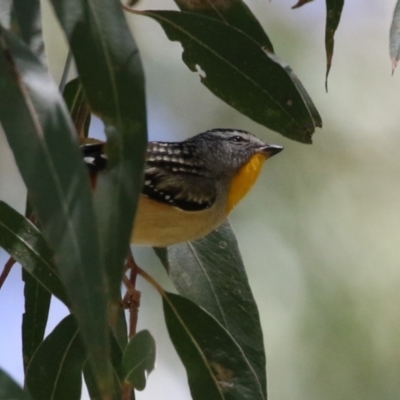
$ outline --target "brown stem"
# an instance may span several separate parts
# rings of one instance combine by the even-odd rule
[[[140,292],[136,290],[136,280],[139,268],[136,263],[131,252],[127,259],[126,266],[130,271],[130,275],[129,279],[125,276],[123,277],[123,281],[127,289],[127,293],[124,297],[123,302],[124,307],[129,309],[129,330],[128,334],[130,339],[136,334],[137,323],[138,319],[138,314],[140,303]],[[129,382],[124,382],[123,392],[123,396],[122,400],[135,400],[135,395],[132,386]]]
[[[0,276],[0,289],[1,289],[10,272],[12,267],[16,262],[12,257],[10,257],[4,266],[4,268]]]

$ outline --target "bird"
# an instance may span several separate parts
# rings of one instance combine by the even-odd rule
[[[265,161],[283,150],[281,146],[268,144],[246,131],[238,129],[217,128],[206,131],[179,142],[163,142],[157,141],[149,142],[147,150],[143,178],[143,187],[140,196],[131,239],[131,244],[159,247],[166,247],[183,242],[191,241],[205,236],[223,223],[234,208],[245,196],[255,183]],[[81,146],[84,161],[93,177],[107,168],[106,146],[104,142],[91,140]]]

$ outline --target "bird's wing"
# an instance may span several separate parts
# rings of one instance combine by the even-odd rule
[[[174,155],[169,155],[160,150],[162,144],[155,142],[149,144],[146,160],[146,164],[144,172],[144,182],[142,194],[154,200],[177,207],[185,211],[198,211],[209,208],[214,204],[217,193],[214,179],[200,166],[199,161],[194,162],[190,156],[178,153],[178,146],[174,150]],[[104,143],[88,143],[81,146],[85,162],[91,173],[96,173],[104,170],[107,166],[107,158],[104,152]]]

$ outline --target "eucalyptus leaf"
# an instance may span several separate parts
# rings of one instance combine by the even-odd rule
[[[82,371],[84,363],[86,359],[86,354],[80,340],[77,324],[73,316],[69,315],[61,321],[49,336],[44,340],[35,353],[27,369],[26,378],[26,385],[34,400],[80,400],[82,384]]]
[[[2,201],[0,201],[0,246],[6,250],[14,259],[22,265],[24,269],[36,279],[48,292],[53,294],[65,303],[67,303],[67,299],[62,285],[59,279],[59,274],[52,260],[53,255],[41,233],[36,226],[32,224],[29,220]]]
[[[40,344],[43,341],[48,318],[50,305],[51,295],[36,279],[25,270],[23,270],[22,273],[24,285],[25,310],[22,319],[22,348],[24,369],[25,371],[33,355]]]
[[[145,389],[147,377],[155,367],[156,353],[156,344],[154,339],[148,330],[144,330],[137,333],[129,342],[124,352],[122,363],[122,367],[124,372],[125,380],[131,383],[134,388],[141,391]]]
[[[95,2],[84,0],[52,0],[52,5],[69,42],[83,87],[92,112],[101,118],[104,123],[108,141],[107,146],[109,169],[97,178],[95,200],[103,257],[107,269],[112,299],[118,301],[120,294],[120,285],[124,268],[124,261],[129,249],[129,245],[137,203],[142,187],[142,173],[147,145],[146,109],[144,87],[144,76],[138,49],[125,19],[120,2],[116,0],[99,0]]]
[[[31,396],[16,383],[4,370],[0,368],[0,400],[32,400]]]
[[[311,143],[311,138],[317,125],[297,88],[284,68],[269,57],[260,45],[247,35],[235,28],[220,21],[194,13],[169,11],[136,11],[136,13],[150,17],[156,20],[162,27],[171,41],[179,41],[183,47],[183,59],[191,71],[201,70],[200,75],[201,82],[212,92],[237,110],[257,122],[284,135],[289,138],[305,143]]]
[[[261,385],[264,397],[266,397],[266,360],[262,333],[258,309],[249,285],[235,235],[228,221],[226,221],[218,228],[205,237],[192,242],[182,243],[163,249],[155,249],[179,293],[205,309],[219,321],[239,345],[255,372]]]
[[[274,52],[273,45],[259,22],[248,6],[241,0],[227,0],[212,2],[208,0],[201,0],[194,2],[190,0],[174,0],[181,10],[201,14],[221,21],[231,26],[236,28],[249,36],[261,46],[267,48],[270,52]]]
[[[20,35],[24,41],[35,55],[40,59],[43,64],[45,64],[45,47],[43,37],[41,14],[41,5],[40,0],[13,0],[13,15],[15,18],[18,25]]]
[[[392,65],[392,74],[397,66],[398,61],[400,57],[400,0],[398,0],[394,11],[391,25],[390,30],[389,48]]]
[[[76,78],[67,83],[63,91],[63,96],[71,116],[73,122],[80,138],[86,138],[88,135],[90,124],[91,119],[90,108],[88,103],[81,83],[79,78]]]
[[[325,82],[326,90],[328,90],[328,76],[331,68],[334,48],[334,36],[339,24],[344,4],[344,0],[326,0],[327,14],[326,20],[325,41],[326,55],[327,59],[326,80]]]
[[[237,343],[219,322],[210,314],[191,301],[178,295],[164,292],[163,297],[164,314],[169,334],[174,345],[186,369],[191,392],[193,400],[212,400],[216,399],[233,400],[266,400],[257,376]]]
[[[82,336],[91,358],[98,382],[105,395],[112,385],[109,364],[107,325],[107,287],[99,243],[97,226],[88,177],[76,139],[76,133],[62,98],[56,85],[43,66],[23,42],[7,31],[0,28],[0,119],[21,174],[30,194],[30,200],[40,222],[43,234],[54,255],[54,260],[67,293],[69,302],[79,322]]]

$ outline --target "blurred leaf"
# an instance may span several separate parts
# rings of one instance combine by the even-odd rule
[[[20,35],[33,53],[40,59],[43,64],[45,64],[45,47],[42,33],[41,12],[41,7],[40,0],[13,0],[13,10],[18,26]]]
[[[226,0],[214,2],[210,2],[209,0],[201,0],[194,2],[190,0],[174,0],[181,10],[195,13],[210,17],[221,21],[231,26],[236,28],[249,36],[261,46],[267,48],[270,52],[274,51],[273,46],[267,35],[259,22],[246,4],[241,0]]]
[[[1,0],[0,3],[0,24],[4,27],[9,28],[11,20],[11,14],[12,4],[13,0]]]
[[[76,133],[57,87],[43,66],[24,44],[16,37],[4,30],[0,30],[0,97],[5,100],[0,102],[0,119],[21,174],[30,194],[30,199],[43,229],[42,231],[47,243],[54,252],[54,259],[67,292],[69,301],[80,325],[80,331],[91,357],[99,384],[106,394],[112,383],[108,360],[109,354],[108,350],[107,317],[106,307],[107,289],[97,233],[96,217],[94,212],[88,177],[76,139]]]
[[[156,344],[154,339],[148,330],[144,330],[137,333],[129,342],[124,352],[122,363],[122,366],[124,373],[125,380],[129,381],[136,390],[144,390],[146,385],[146,380],[148,376],[155,367],[156,355]]]
[[[189,300],[177,295],[164,292],[163,297],[164,312],[167,326],[171,339],[186,369],[192,396],[194,400],[212,400],[216,399],[233,400],[245,400],[265,399],[260,383],[251,366],[240,348],[235,341],[218,321],[207,312]]]
[[[325,44],[327,60],[327,65],[325,85],[327,91],[328,89],[328,77],[331,67],[334,48],[334,36],[340,21],[342,11],[344,4],[344,0],[326,0],[327,14],[326,22],[325,39]]]
[[[34,353],[44,338],[45,330],[48,318],[50,305],[51,295],[38,281],[25,270],[22,271],[24,283],[25,310],[22,321],[22,344],[24,371],[26,372],[27,367]]]
[[[315,129],[315,124],[303,99],[287,72],[278,63],[274,62],[256,42],[246,35],[234,28],[219,21],[195,14],[186,12],[162,11],[150,11],[134,12],[151,17],[161,24],[168,37],[172,41],[180,41],[184,49],[183,60],[192,71],[201,70],[200,74],[201,82],[217,96],[239,111],[257,122],[294,140],[306,143],[311,143],[311,137]]]
[[[52,258],[53,253],[48,247],[41,233],[36,226],[27,219],[5,203],[0,200],[0,246],[4,248],[13,258],[23,266],[25,270],[29,273],[45,288],[65,303],[67,302],[63,287],[59,279],[58,273],[53,263]]]
[[[137,202],[142,188],[142,173],[147,145],[146,116],[144,85],[144,77],[139,53],[123,14],[120,2],[116,0],[99,0],[95,2],[84,0],[52,0],[53,7],[72,49],[79,75],[92,111],[100,117],[105,124],[108,141],[107,147],[109,164],[109,170],[98,177],[96,188],[96,206],[104,260],[108,273],[113,300],[118,301],[120,294],[120,284],[123,274],[125,257],[127,256]]]
[[[90,108],[83,90],[83,88],[79,78],[75,78],[66,84],[63,92],[63,96],[66,103],[68,109],[71,115],[72,120],[78,133],[79,137],[84,138],[88,137],[88,133],[91,119]]]
[[[293,7],[292,5],[292,9],[295,9],[300,7],[314,0],[298,0],[298,1]]]
[[[216,318],[226,329],[241,348],[258,377],[265,398],[266,396],[266,362],[263,339],[258,310],[248,280],[238,246],[236,238],[228,221],[225,221],[220,227],[205,237],[192,242],[183,243],[165,248],[155,249],[179,293],[202,307]]]
[[[389,48],[392,65],[392,75],[397,65],[398,61],[400,57],[400,0],[398,0],[394,12],[390,32]]]
[[[5,371],[0,368],[0,400],[31,400],[31,396],[16,383]]]
[[[69,315],[60,322],[49,336],[44,340],[35,353],[28,367],[26,375],[26,385],[34,400],[80,400],[82,384],[82,373],[83,365],[86,359],[86,354],[81,344],[77,325],[73,315]]]

